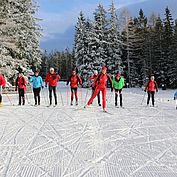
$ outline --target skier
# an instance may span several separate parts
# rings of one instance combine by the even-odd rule
[[[4,89],[6,84],[6,81],[3,75],[3,73],[2,75],[0,71],[0,108],[2,105],[2,89]]]
[[[26,89],[26,84],[27,84],[24,76],[23,75],[22,70],[19,70],[18,76],[15,82],[15,90],[16,92],[18,88],[19,100],[18,106],[19,105],[21,105],[21,100],[22,102],[22,104],[25,105],[25,94],[24,96]]]
[[[154,97],[155,91],[158,92],[158,88],[157,84],[153,75],[152,74],[149,81],[148,81],[144,90],[146,93],[146,90],[148,94],[147,103],[147,107],[149,105],[150,97],[153,97],[151,98],[152,100],[152,105],[154,108]]]
[[[71,105],[73,105],[73,102],[74,96],[75,94],[76,105],[78,105],[78,95],[77,91],[78,87],[78,82],[82,87],[82,81],[80,77],[76,74],[76,70],[73,70],[72,73],[67,82],[67,86],[68,85],[70,81],[71,95]]]
[[[112,89],[112,82],[111,78],[107,73],[107,69],[104,65],[102,68],[102,71],[98,76],[96,80],[96,88],[93,95],[92,95],[87,104],[85,107],[85,108],[90,105],[93,101],[93,99],[97,96],[100,91],[102,92],[102,103],[103,111],[106,112],[105,107],[106,109],[106,87],[108,79],[111,85],[111,91]]]
[[[93,82],[91,86],[92,88],[92,95],[93,95],[96,88],[96,81],[98,76],[98,72],[99,71],[95,70],[93,75],[88,79],[93,81]],[[101,106],[100,99],[100,91],[97,96],[98,101],[98,105]]]
[[[54,68],[50,68],[49,72],[46,76],[45,81],[45,86],[46,88],[48,84],[49,86],[49,99],[50,101],[49,106],[53,105],[52,104],[52,90],[54,95],[55,101],[55,107],[57,104],[57,98],[56,91],[57,83],[60,79],[60,75],[57,74],[54,70]]]
[[[174,100],[176,100],[176,110],[177,108],[177,90],[174,95]]]
[[[35,104],[36,107],[38,102],[38,105],[40,105],[40,92],[42,87],[43,89],[43,81],[41,76],[39,76],[39,71],[40,73],[39,69],[37,69],[32,77],[30,77],[30,82],[32,83],[34,96]]]
[[[113,79],[113,88],[115,91],[115,106],[117,106],[117,102],[118,94],[119,92],[120,103],[121,108],[123,106],[122,103],[122,90],[124,86],[124,78],[120,75],[122,74],[116,74],[116,75]]]

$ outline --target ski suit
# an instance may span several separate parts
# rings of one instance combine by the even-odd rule
[[[3,75],[1,73],[0,76],[0,105],[2,102],[2,88],[4,88],[6,84],[6,81]]]
[[[71,106],[74,98],[74,96],[75,94],[76,104],[78,104],[78,82],[81,86],[82,85],[82,81],[80,77],[76,74],[75,75],[71,75],[68,80],[67,82],[67,86],[68,85],[70,81],[71,95]]]
[[[115,106],[117,106],[117,102],[118,94],[119,92],[120,101],[120,105],[122,108],[122,90],[124,86],[124,78],[122,77],[120,77],[118,81],[116,77],[114,78],[113,79],[113,87],[115,90]]]
[[[45,82],[46,87],[48,83],[49,87],[49,94],[50,106],[52,103],[52,90],[54,95],[55,101],[55,105],[57,105],[57,98],[56,91],[57,83],[60,79],[60,75],[57,75],[55,71],[52,75],[50,72],[46,75]]]
[[[96,80],[96,88],[93,95],[92,95],[87,104],[88,106],[92,103],[94,98],[95,98],[101,90],[102,94],[102,106],[104,110],[106,107],[106,92],[107,80],[108,82],[108,79],[111,84],[111,88],[112,86],[112,81],[109,75],[107,74],[106,74],[100,73],[102,74],[99,74]]]
[[[158,87],[156,81],[152,80],[151,80],[147,82],[145,89],[146,92],[147,90],[148,96],[147,101],[147,105],[149,105],[150,98],[152,95],[152,104],[154,107],[154,97],[155,91],[158,92]]]
[[[34,96],[35,104],[36,105],[37,105],[37,101],[39,106],[40,104],[40,96],[41,86],[43,89],[43,81],[41,76],[37,76],[35,75],[30,78],[30,82],[32,83]]]
[[[177,108],[177,90],[174,95],[174,100],[176,100],[176,110]]]
[[[94,75],[96,74],[92,75],[89,79],[90,80],[94,81],[93,82],[91,86],[92,88],[92,95],[93,95],[96,88],[96,84],[98,84],[96,82],[98,75]],[[101,106],[100,101],[100,91],[97,96],[98,101],[98,105]]]

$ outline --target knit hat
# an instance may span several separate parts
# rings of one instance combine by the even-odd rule
[[[103,65],[102,70],[107,70],[106,66],[104,66]]]
[[[122,75],[119,73],[115,75],[117,76],[115,77],[120,77]]]

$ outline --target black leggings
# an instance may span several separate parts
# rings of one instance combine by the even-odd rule
[[[2,95],[0,93],[0,103],[2,103]]]
[[[53,92],[55,101],[55,105],[57,105],[57,99],[56,90],[56,86],[49,86],[49,94],[50,106],[52,103],[52,90]]]
[[[152,99],[152,104],[154,107],[154,96],[155,92],[153,91],[149,92],[151,91],[146,92],[148,93],[147,104],[148,105],[150,100],[150,96]]]
[[[23,88],[18,88],[19,98],[19,105],[21,105],[21,100],[22,102],[23,106],[25,103],[25,95],[24,97],[25,92]]]
[[[122,89],[118,90],[120,89],[115,89],[115,105],[117,106],[118,93],[119,93],[120,101],[120,105],[122,108]]]
[[[75,94],[76,103],[78,101],[78,97],[77,88],[71,88],[71,101],[73,101],[74,97]]]
[[[41,88],[40,87],[38,88],[33,88],[34,97],[35,103],[36,106],[38,102],[38,105],[40,105],[40,94]]]

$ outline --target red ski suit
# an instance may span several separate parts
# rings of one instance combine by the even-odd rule
[[[6,81],[3,75],[0,74],[0,86],[5,87],[6,83]]]
[[[89,80],[93,80],[92,86],[93,88],[96,87],[96,82],[98,75],[94,75],[96,74],[92,75],[89,79]]]
[[[97,78],[95,84],[96,82],[96,88],[94,93],[89,100],[87,104],[88,105],[90,105],[93,101],[93,100],[101,90],[102,93],[102,105],[104,110],[106,107],[106,87],[108,79],[111,84],[111,88],[112,86],[112,81],[109,75],[108,74],[104,74],[102,73],[100,74],[99,74]]]
[[[67,86],[68,85],[70,81],[71,93],[71,101],[72,101],[74,97],[74,92],[75,94],[76,102],[78,99],[78,94],[77,90],[78,86],[78,82],[81,86],[82,85],[82,81],[80,77],[76,74],[77,75],[71,75],[68,80],[67,82]]]
[[[146,90],[149,92],[155,92],[155,90],[158,91],[158,87],[156,81],[150,80],[146,85],[145,91]]]
[[[24,89],[25,92],[26,90],[26,83],[27,85],[25,78],[22,76],[19,77],[19,75],[16,80],[16,88],[20,89]]]
[[[46,85],[48,82],[49,86],[56,87],[57,85],[57,83],[60,79],[60,75],[58,75],[54,72],[53,74],[49,73],[46,75],[45,81]]]

